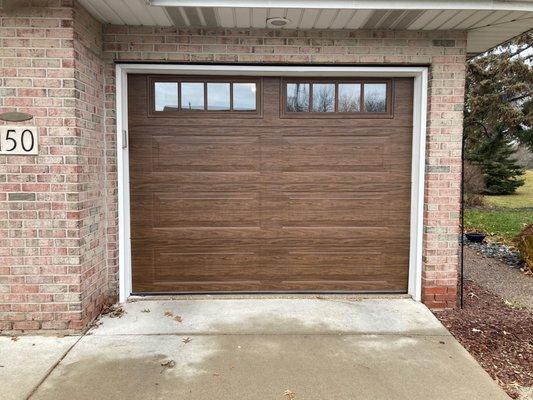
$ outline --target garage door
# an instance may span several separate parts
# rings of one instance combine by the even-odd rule
[[[383,79],[347,79],[256,77],[243,78],[130,75],[128,82],[131,230],[133,289],[134,293],[205,292],[246,291],[251,292],[302,291],[407,292],[408,273],[413,82],[411,78]]]

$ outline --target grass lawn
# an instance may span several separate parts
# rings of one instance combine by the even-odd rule
[[[465,210],[465,226],[466,230],[477,229],[506,243],[510,244],[512,240],[523,228],[527,224],[533,223],[533,208],[529,209],[508,209],[502,208],[500,209],[471,209]]]
[[[501,196],[485,196],[485,199],[488,205],[499,207],[512,208],[523,208],[528,207],[533,208],[533,170],[527,170],[525,176],[525,184],[521,187],[517,189],[515,194],[511,195]]]
[[[525,185],[518,189],[516,193],[512,195],[502,196],[484,196],[489,207],[485,208],[465,209],[465,226],[466,230],[479,230],[505,243],[511,244],[514,237],[522,230],[525,225],[533,223],[533,169],[526,172],[526,181]]]

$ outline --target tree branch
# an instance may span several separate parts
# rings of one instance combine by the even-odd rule
[[[526,98],[531,96],[531,93],[527,93],[525,94],[524,94],[520,96],[518,96],[514,98],[507,100],[508,102],[512,102]]]
[[[525,47],[520,49],[520,48],[516,51],[510,55],[509,54],[509,58],[512,58],[520,54],[526,50],[532,47],[533,45],[533,44],[529,44]]]

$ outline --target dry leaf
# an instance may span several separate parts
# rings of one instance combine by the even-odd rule
[[[296,393],[288,389],[284,392],[284,394],[287,398],[289,400],[294,400],[296,395]]]
[[[182,317],[178,315],[174,317],[174,320],[180,323],[182,322]]]
[[[19,340],[20,339],[16,336],[12,336],[11,339],[14,343],[15,342]]]
[[[164,315],[168,317],[172,317],[173,315],[173,313],[172,312],[167,310],[167,311],[164,312]]]
[[[151,312],[150,309],[144,309],[140,312],[146,313],[150,313]]]
[[[173,368],[176,365],[174,360],[169,360],[163,363],[161,363],[161,367],[162,366],[169,368]]]
[[[182,341],[185,345],[186,344],[192,341],[193,340],[189,337],[185,337],[187,338],[183,338]]]

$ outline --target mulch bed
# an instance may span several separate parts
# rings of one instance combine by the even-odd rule
[[[525,309],[516,309],[510,304],[505,304],[503,300],[470,281],[465,281],[464,294],[464,308],[434,312],[436,316],[453,335],[469,352],[489,374],[492,378],[498,382],[511,397],[516,400],[519,396],[518,387],[533,387],[533,312]]]

